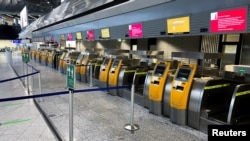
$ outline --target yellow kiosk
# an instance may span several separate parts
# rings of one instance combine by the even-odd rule
[[[60,57],[59,63],[59,67],[58,67],[60,72],[63,73],[63,65],[65,57],[67,53],[68,52],[63,52],[61,56]]]
[[[53,66],[53,60],[55,55],[55,51],[53,49],[50,53],[49,51],[48,60],[48,66],[52,68]]]
[[[86,68],[88,68],[88,64],[90,60],[97,58],[98,55],[94,53],[86,53],[84,56],[84,57],[81,63],[80,70],[81,81],[83,82],[87,82],[87,76],[88,78],[87,73],[88,69]]]
[[[46,62],[48,50],[47,49],[41,52],[41,63],[44,65],[46,65],[47,60]]]
[[[105,57],[105,58],[100,67],[99,80],[98,86],[101,87],[107,87],[108,85],[108,79],[109,71],[111,67],[113,60],[113,58],[109,56]]]
[[[109,71],[108,80],[108,86],[114,87],[118,86],[118,80],[119,74],[123,60],[118,58],[114,59],[114,60],[111,67]],[[112,95],[117,95],[117,90],[115,89],[111,89],[113,90],[109,90],[109,93]]]
[[[153,74],[151,75],[149,87],[149,112],[157,115],[161,115],[162,111],[162,100],[163,96],[164,88],[169,71],[170,70],[171,62],[163,62],[157,61],[155,66],[154,69]]]
[[[82,61],[85,55],[86,54],[82,53],[78,55],[80,56],[77,57],[75,68],[76,78],[77,80],[81,80],[80,69]]]
[[[194,76],[196,72],[197,66],[196,64],[191,64],[183,65],[185,64],[180,64],[175,74],[175,76],[172,82],[172,88],[170,94],[170,109],[171,113],[170,116],[170,120],[174,123],[181,125],[186,125],[187,119],[187,107],[188,103],[189,95],[192,85]]]

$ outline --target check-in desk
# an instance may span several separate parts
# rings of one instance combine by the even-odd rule
[[[48,53],[50,52],[46,49],[42,51],[41,54],[41,64],[45,65],[46,67],[47,65],[48,59],[47,61],[48,57]]]
[[[53,67],[53,60],[55,56],[55,50],[52,50],[52,51],[48,53],[48,62],[47,66],[51,68]]]
[[[125,85],[127,86],[132,84],[133,83],[134,75],[138,67],[139,65],[140,67],[140,59],[131,59],[127,60],[127,65],[123,64],[121,67],[120,71],[118,75],[118,86],[125,86]],[[129,92],[126,94],[124,93],[124,89],[118,89],[117,91],[117,95],[121,97],[125,97],[126,98],[131,97],[131,92]],[[131,91],[131,89],[126,89],[127,91]]]
[[[37,49],[36,56],[36,62],[41,63],[41,56],[42,50],[40,48],[38,51]]]
[[[84,57],[81,64],[80,69],[81,82],[87,82],[87,69],[89,61],[94,59],[97,58],[97,54],[93,53],[86,53],[84,56]]]
[[[176,61],[157,61],[151,76],[147,79],[150,79],[149,90],[149,96],[148,94],[149,102],[149,112],[157,115],[161,115],[162,113],[162,105],[164,90],[165,85],[167,78],[170,73],[172,73],[172,69],[176,69],[178,64],[178,62]],[[171,68],[171,72],[170,70]]]
[[[59,67],[58,67],[60,72],[63,73],[63,66],[64,60],[66,56],[67,53],[68,55],[68,52],[63,52],[61,56],[60,57],[59,63]]]
[[[182,125],[186,125],[187,119],[187,111],[189,96],[190,92],[192,88],[193,79],[196,72],[197,66],[196,64],[191,64],[183,65],[185,64],[180,64],[175,74],[175,76],[172,82],[172,88],[170,94],[170,105],[171,109],[170,114],[170,121],[177,124]]]
[[[79,56],[77,58],[75,68],[76,80],[80,80],[79,81],[81,80],[80,69],[82,61],[84,57],[85,53],[83,53],[79,54]]]
[[[113,62],[111,67],[109,71],[108,78],[108,87],[114,87],[118,86],[118,79],[119,75],[122,65],[124,65],[128,66],[128,64],[126,63],[128,63],[126,58],[124,58],[116,57]],[[117,89],[111,89],[113,90],[109,90],[109,94],[113,95],[117,95],[118,91],[117,93]]]
[[[34,50],[31,50],[31,59],[35,61],[35,58],[36,50],[32,49]]]
[[[120,74],[121,74],[125,73],[127,76],[123,78],[125,79],[122,82],[120,79],[123,79],[122,76],[119,75],[119,81],[118,81],[119,83],[123,82],[123,84],[118,84],[121,85],[129,85],[134,84],[134,89],[135,87],[134,94],[134,101],[135,103],[144,107],[145,104],[144,103],[145,98],[148,100],[148,93],[145,97],[144,94],[149,92],[147,87],[147,92],[143,92],[145,91],[146,82],[149,71],[152,71],[154,68],[155,64],[157,61],[157,59],[147,58],[141,58],[139,64],[140,65],[136,65],[135,69],[131,69],[127,70],[125,69],[127,68],[121,69]],[[120,96],[128,100],[131,100],[131,89],[129,88],[127,89],[119,89],[118,91]],[[148,87],[150,81],[148,81]],[[127,81],[124,81],[125,80]]]
[[[102,63],[100,67],[99,80],[98,86],[102,88],[103,86],[104,88],[108,87],[108,81],[109,71],[113,62],[114,58],[113,58],[110,56],[106,56]]]
[[[191,127],[199,130],[207,134],[208,129],[208,125],[250,125],[250,110],[247,109],[250,107],[250,86],[249,82],[250,82],[249,76],[250,72],[250,66],[232,65],[226,65],[225,68],[224,76],[220,78],[197,78],[194,80],[192,90],[190,94],[188,110],[188,120],[187,125]],[[244,70],[244,72],[240,71]]]
[[[60,59],[63,54],[63,52],[68,52],[65,50],[56,50],[55,53],[53,60],[53,66],[52,67],[57,70],[59,70],[59,67]]]

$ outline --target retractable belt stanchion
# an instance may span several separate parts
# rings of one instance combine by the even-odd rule
[[[29,89],[29,76],[25,77],[27,78],[26,82],[27,81],[26,85],[27,91],[28,96],[30,94]],[[28,68],[28,64],[26,62],[26,72],[27,76],[29,73]]]
[[[133,123],[134,121],[133,122],[134,118],[134,92],[135,88],[134,84],[132,84],[131,91],[131,99],[130,114],[130,123],[129,124],[125,124],[125,127],[123,127],[127,130],[131,131],[131,132],[135,131],[139,129],[139,126]]]

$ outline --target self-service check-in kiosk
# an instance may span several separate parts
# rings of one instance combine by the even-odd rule
[[[80,69],[82,61],[84,57],[85,53],[83,53],[79,54],[79,56],[77,58],[75,67],[76,79],[77,80],[81,81],[79,80],[81,80]]]
[[[67,52],[63,52],[61,56],[60,57],[59,63],[59,67],[58,67],[60,72],[63,73],[63,65],[66,54],[69,54]]]
[[[118,79],[120,70],[123,63],[125,62],[124,59],[120,58],[121,57],[116,57],[113,62],[111,67],[109,71],[108,78],[108,87],[114,87],[118,86]],[[113,90],[109,90],[109,94],[113,95],[117,95],[117,90],[115,89],[111,89]]]
[[[42,49],[38,49],[36,53],[36,62],[41,63],[41,55]]]
[[[103,61],[103,58],[97,58],[96,62],[95,62],[93,71],[92,82],[93,86],[98,86],[99,82],[99,78],[101,65]]]
[[[45,65],[46,66],[47,66],[48,58],[48,53],[49,53],[48,49],[46,49],[42,51],[41,54],[41,64]]]
[[[178,62],[176,61],[158,61],[155,66],[151,76],[149,79],[150,79],[149,90],[149,96],[148,94],[149,102],[149,112],[157,115],[161,115],[162,113],[162,104],[165,84],[169,73],[172,73],[172,71],[170,71],[170,67],[172,69],[176,69],[178,64]]]
[[[48,67],[52,67],[51,68],[53,67],[53,63],[55,55],[55,50],[51,50],[53,51],[49,52],[48,57]]]
[[[80,71],[81,78],[81,82],[87,82],[87,76],[88,78],[87,73],[88,69],[87,71],[89,61],[94,59],[97,58],[98,54],[92,53],[86,53],[84,56],[84,57],[81,64]]]
[[[175,74],[175,76],[172,82],[172,87],[170,95],[170,105],[171,109],[170,120],[174,123],[181,125],[186,125],[187,114],[187,110],[189,95],[192,85],[194,76],[196,72],[197,67],[196,64],[186,64],[188,65],[181,64],[178,68]]]
[[[211,77],[197,78],[194,80],[192,90],[190,94],[188,110],[188,120],[187,125],[191,127],[199,130],[205,133],[209,132],[208,131],[208,125],[250,125],[250,111],[246,108],[250,106],[250,81],[249,77],[250,71],[250,67],[242,65],[226,65],[224,71],[224,77]]]
[[[75,65],[76,63],[77,57],[79,56],[80,52],[76,51],[71,51],[73,52],[68,52],[65,56],[65,60],[64,58],[65,61],[63,63],[63,73],[66,74],[67,68],[67,63]],[[68,61],[70,62],[67,62]]]
[[[100,67],[99,80],[98,86],[101,87],[108,87],[108,81],[109,71],[113,62],[114,58],[111,56],[106,56],[102,63]]]

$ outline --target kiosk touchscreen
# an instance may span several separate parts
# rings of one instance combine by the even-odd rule
[[[194,64],[185,65],[181,64],[178,68],[175,74],[175,76],[172,82],[172,88],[170,94],[170,105],[171,109],[170,120],[174,123],[182,125],[186,125],[186,115],[187,107],[189,96],[190,91],[197,66]]]
[[[109,72],[113,59],[114,58],[106,57],[100,67],[99,79],[100,83],[99,85],[102,87],[107,87],[108,80],[108,76]]]
[[[157,62],[157,64],[156,64],[152,75],[151,75],[149,87],[149,112],[157,115],[161,115],[162,111],[162,106],[163,93],[165,84],[167,77],[171,64],[170,62]]]

